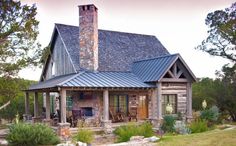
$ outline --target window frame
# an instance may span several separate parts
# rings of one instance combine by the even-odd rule
[[[169,102],[170,104],[170,98],[174,96],[175,100],[174,99],[175,103],[174,107],[176,108],[174,108],[172,113],[171,114],[175,115],[179,112],[177,111],[178,109],[178,95],[176,94],[162,94],[162,101],[161,99],[162,103],[161,102],[162,106],[162,115],[165,115],[169,113],[166,113],[166,106]],[[165,103],[165,97],[169,98],[167,99],[167,103]],[[173,105],[171,106],[173,107]]]

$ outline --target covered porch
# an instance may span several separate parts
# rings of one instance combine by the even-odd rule
[[[153,106],[151,101],[153,96],[152,95],[153,91],[147,88],[139,89],[80,89],[60,88],[59,87],[60,91],[49,89],[45,89],[30,91],[26,91],[25,102],[25,119],[27,119],[27,115],[30,115],[29,108],[29,94],[32,93],[34,94],[34,116],[32,119],[33,122],[44,122],[52,126],[56,126],[60,123],[69,123],[71,127],[101,127],[108,123],[119,123],[132,121],[134,122],[152,119],[152,106]],[[44,101],[44,107],[39,107],[39,94],[43,94]],[[39,111],[40,108],[46,109],[41,114]],[[56,113],[57,117],[53,117]]]
[[[32,86],[27,90],[25,90],[26,94],[25,101],[25,118],[29,113],[29,93],[34,93],[34,113],[33,122],[37,122],[41,121],[46,123],[49,125],[56,125],[55,120],[51,115],[56,111],[58,115],[58,126],[63,125],[74,127],[80,126],[101,127],[105,127],[111,123],[146,120],[157,119],[162,117],[161,112],[157,112],[161,109],[161,103],[157,102],[158,92],[156,88],[156,85],[144,83],[131,73],[124,73],[120,74],[114,73],[110,74],[106,73],[89,73],[82,77],[77,74],[68,75],[66,76],[56,77]],[[39,113],[38,94],[42,93],[44,97],[45,116]],[[84,81],[85,77],[87,81]]]

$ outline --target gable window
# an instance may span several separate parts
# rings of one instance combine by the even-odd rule
[[[168,104],[171,105],[171,106],[173,110],[172,114],[177,114],[177,95],[175,94],[163,94],[162,97],[162,114],[169,114],[166,110],[166,108]]]
[[[52,62],[52,76],[55,76],[55,63]]]

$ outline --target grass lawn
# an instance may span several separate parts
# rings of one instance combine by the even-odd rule
[[[232,129],[230,130],[214,130],[201,133],[187,135],[169,136],[164,136],[161,141],[156,144],[159,146],[236,146],[236,129]]]

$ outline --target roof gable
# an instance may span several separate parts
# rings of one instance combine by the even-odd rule
[[[161,80],[167,73],[176,62],[178,65],[184,72],[183,74],[192,82],[196,81],[196,77],[195,76],[192,72],[179,54],[175,54],[171,55],[167,55],[156,58],[138,61],[133,63],[132,70],[142,81],[146,82],[150,82],[161,81]],[[180,73],[179,77],[181,75]]]
[[[98,38],[99,42],[98,46],[99,62],[99,66],[98,71],[131,71],[131,66],[133,62],[141,59],[145,59],[152,58],[164,55],[169,54],[169,53],[155,36],[139,34],[119,32],[116,31],[98,30]],[[72,61],[77,71],[82,70],[79,66],[79,26],[74,26],[59,24],[55,24],[56,28],[62,39],[70,55]]]

